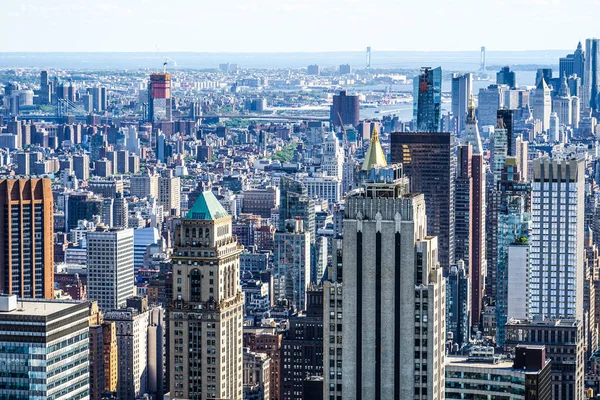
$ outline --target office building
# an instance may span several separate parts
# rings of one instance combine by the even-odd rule
[[[311,237],[309,232],[304,229],[304,225],[302,219],[286,220],[285,230],[275,232],[274,243],[274,267],[275,291],[276,299],[286,298],[297,310],[304,310],[306,307],[306,293],[310,283],[311,263],[311,256],[310,249]]]
[[[160,235],[157,229],[153,227],[147,227],[145,228],[139,228],[133,230],[134,236],[134,242],[133,246],[134,252],[134,269],[136,273],[139,269],[144,267],[144,260],[149,246],[158,243]]]
[[[70,400],[89,399],[89,334],[88,302],[33,300],[17,300],[17,295],[2,295],[0,299],[0,322],[3,328],[0,356],[4,364],[2,368],[2,385],[0,385],[0,399],[27,399],[38,398],[43,399]],[[64,360],[68,353],[68,362]]]
[[[547,319],[540,317],[530,319],[510,319],[506,325],[506,340],[504,344],[504,351],[515,354],[517,359],[519,358],[517,350],[521,345],[544,345],[546,349],[546,357],[552,360],[551,375],[552,399],[564,399],[581,400],[585,399],[584,386],[584,371],[585,367],[584,352],[583,327],[581,321],[569,319]]]
[[[550,127],[550,115],[552,111],[552,106],[551,93],[550,89],[546,83],[546,80],[542,77],[537,84],[533,98],[533,115],[535,119],[542,121],[542,130],[547,131]]]
[[[358,95],[348,95],[346,91],[342,90],[339,94],[333,96],[333,103],[331,107],[330,117],[330,121],[332,121],[334,127],[339,127],[349,125],[355,127],[359,124],[360,112],[360,100]]]
[[[243,360],[243,399],[269,400],[271,398],[270,377],[270,360],[268,355],[263,353],[255,353],[244,347]]]
[[[316,236],[315,217],[315,208],[314,201],[308,195],[308,191],[302,182],[282,176],[280,179],[279,189],[280,197],[279,214],[278,231],[286,231],[286,221],[295,219],[299,216],[303,221],[303,229],[309,233],[311,242],[315,240]]]
[[[531,298],[529,312],[531,316],[542,315],[551,318],[569,318],[583,320],[584,251],[584,160],[562,160],[542,158],[534,161],[532,220],[533,228],[531,237],[532,241],[530,282]]]
[[[586,39],[585,63],[584,74],[582,81],[583,89],[582,106],[585,110],[589,107],[592,111],[596,111],[598,108],[598,96],[600,92],[600,39],[594,38]]]
[[[144,307],[129,307],[124,309],[109,311],[104,314],[104,319],[115,324],[116,330],[116,338],[118,353],[118,365],[117,398],[124,400],[134,400],[147,392],[148,386],[148,319],[149,315],[148,310]]]
[[[414,78],[413,103],[413,119],[416,125],[416,130],[427,132],[439,132],[441,127],[441,103],[442,81],[442,71],[440,66],[434,69],[426,67],[421,70],[420,76]]]
[[[10,179],[0,180],[0,224],[2,235],[0,242],[0,292],[8,294],[14,294],[21,298],[43,298],[50,299],[54,298],[54,263],[53,222],[54,206],[50,179],[46,178]]]
[[[581,42],[579,42],[576,49],[573,53],[559,59],[559,77],[576,75],[583,80],[585,71],[585,55],[583,51]]]
[[[134,240],[133,229],[115,230],[99,227],[95,232],[87,232],[88,298],[97,302],[101,311],[106,312],[125,306],[127,298],[135,295],[134,280],[134,257],[133,244]]]
[[[401,163],[405,174],[410,180],[410,190],[414,193],[423,193],[426,201],[427,223],[427,233],[437,237],[438,243],[439,261],[443,268],[447,269],[454,261],[454,227],[455,175],[454,140],[452,133],[412,132],[393,132],[391,136],[391,163]]]
[[[337,178],[341,181],[343,177],[343,167],[345,159],[344,154],[344,149],[340,146],[339,141],[333,131],[330,131],[324,143],[322,160],[321,164],[321,168],[328,176]]]
[[[235,237],[231,235],[232,220],[212,192],[203,192],[176,229],[173,257],[173,298],[169,308],[169,363],[170,367],[169,376],[171,398],[177,400],[196,398],[223,398],[242,399],[243,381],[242,322],[243,316],[243,299],[240,283],[240,269],[239,260],[241,249]]]
[[[407,192],[407,180],[402,175],[402,165],[395,164],[388,167],[373,166],[365,178],[363,190],[351,193],[346,200],[343,224],[343,338],[342,387],[344,399],[444,399],[445,292],[445,285],[437,258],[437,237],[427,236],[425,196]]]
[[[471,73],[460,75],[454,72],[452,79],[452,106],[451,110],[456,120],[455,125],[455,133],[460,134],[464,128],[467,115],[467,110],[471,96],[472,98],[472,83],[473,79]]]
[[[451,266],[446,281],[446,323],[447,339],[452,341],[452,350],[460,349],[462,345],[467,343],[470,337],[471,321],[471,297],[470,278],[464,262],[460,261],[455,265]]]
[[[324,335],[323,314],[323,289],[319,287],[308,290],[306,311],[289,317],[289,328],[281,343],[281,387],[280,400],[294,400],[302,397],[305,378],[313,376],[323,376],[323,339]]]
[[[131,196],[140,197],[138,198],[158,199],[159,191],[159,175],[149,171],[147,171],[141,174],[131,176],[130,181],[130,192]]]
[[[103,180],[95,179],[88,182],[87,188],[93,193],[101,196],[104,198],[116,198],[118,194],[123,194],[123,181],[119,180]]]
[[[150,79],[148,83],[148,121],[152,123],[159,123],[165,121],[171,121],[172,117],[171,81],[171,75],[167,73],[154,73],[150,75]]]
[[[515,72],[510,70],[509,66],[504,66],[500,71],[496,73],[496,85],[505,85],[512,89],[516,89],[517,84],[516,83],[516,76]]]
[[[478,95],[478,115],[477,115],[480,126],[496,126],[497,120],[497,111],[504,106],[504,94],[508,89],[508,87],[503,85],[491,85],[486,88],[480,88]]]
[[[273,211],[279,204],[279,192],[277,187],[268,187],[264,189],[251,189],[243,192],[242,213],[257,215],[263,218],[270,218]]]
[[[270,360],[270,378],[269,387],[271,400],[279,400],[280,396],[281,370],[281,355],[282,333],[279,333],[277,328],[267,327],[244,327],[243,340],[244,347],[255,353],[266,354]]]
[[[352,73],[352,69],[350,64],[341,64],[339,67],[339,73],[342,75],[346,74],[350,74]]]
[[[469,356],[451,356],[447,358],[446,371],[446,398],[491,398],[495,399],[508,398],[515,400],[528,400],[532,399],[549,400],[553,398],[551,377],[552,361],[546,354],[545,346],[520,346],[515,349],[515,360],[501,356],[495,355],[492,347],[474,346],[470,352]],[[490,384],[490,376],[493,376],[493,384]]]
[[[102,199],[92,195],[92,192],[73,192],[68,195],[65,214],[66,214],[66,231],[68,232],[72,229],[77,228],[79,221],[84,220],[89,221],[93,220],[94,216],[102,216]]]
[[[557,114],[558,121],[563,124],[569,126],[573,124],[573,100],[570,94],[570,89],[567,82],[566,76],[562,76],[560,86],[556,94],[552,100],[552,108],[553,112]],[[577,120],[579,119],[579,115],[577,115]]]
[[[174,170],[168,169],[169,170],[164,170],[158,180],[158,201],[168,215],[179,216],[181,211],[180,199],[181,193],[181,188],[180,177],[174,177]]]

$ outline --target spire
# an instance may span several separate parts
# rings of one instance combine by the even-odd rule
[[[559,96],[564,97],[570,97],[570,90],[568,85],[567,82],[566,74],[564,72],[563,74],[560,86],[558,93]]]
[[[467,116],[464,133],[463,132],[462,140],[463,144],[471,144],[473,150],[473,154],[482,154],[482,149],[481,138],[479,134],[477,121],[475,111],[474,97],[471,95],[469,100]]]
[[[365,158],[361,169],[364,171],[368,171],[374,166],[387,166],[387,161],[379,140],[379,133],[376,126],[375,126],[372,132],[370,145],[365,155]]]
[[[469,100],[467,111],[467,116],[466,121],[467,123],[471,123],[476,122],[475,107],[474,99],[472,94],[471,93]]]
[[[536,89],[549,90],[549,88],[546,82],[545,81],[543,74],[541,76],[537,86]]]

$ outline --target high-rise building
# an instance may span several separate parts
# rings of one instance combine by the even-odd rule
[[[363,190],[354,192],[347,197],[343,225],[343,340],[342,387],[344,399],[444,399],[445,285],[437,258],[437,237],[427,236],[424,195],[406,192],[407,181],[402,175],[402,165],[395,164],[388,167],[374,167],[366,173]]]
[[[33,300],[21,299],[17,302],[17,295],[1,295],[0,300],[0,322],[3,328],[2,340],[3,344],[0,348],[0,357],[3,361],[2,384],[0,388],[0,398],[11,399],[51,398],[56,400],[89,399],[89,334],[88,302]],[[63,360],[68,353],[68,362]]]
[[[323,151],[323,156],[321,166],[322,170],[329,176],[338,178],[341,181],[343,177],[344,149],[340,146],[339,141],[333,131],[330,131],[325,141]]]
[[[310,233],[310,240],[314,241],[316,237],[315,216],[315,208],[313,199],[308,197],[308,192],[304,184],[296,180],[281,176],[279,188],[280,194],[279,216],[278,231],[286,231],[286,221],[300,217],[303,221],[303,229]]]
[[[352,69],[350,64],[343,64],[339,66],[339,73],[342,75],[346,74],[350,74],[352,73]]]
[[[73,171],[78,179],[84,181],[88,180],[90,175],[89,168],[90,161],[89,159],[89,155],[85,154],[78,155],[73,155]]]
[[[268,327],[244,327],[244,348],[247,348],[256,353],[266,354],[270,359],[270,400],[279,400],[280,396],[281,370],[281,354],[282,334],[276,328]]]
[[[572,98],[570,94],[570,89],[568,85],[566,75],[561,76],[561,83],[556,95],[554,97],[552,101],[552,107],[553,111],[557,114],[558,119],[561,123],[569,126],[572,125],[573,119],[573,102]]]
[[[463,262],[459,261],[456,265],[451,266],[448,274],[446,278],[446,328],[448,336],[448,340],[452,339],[452,343],[458,345],[458,348],[467,343],[470,337],[471,321],[471,297],[470,278]]]
[[[163,121],[171,121],[172,117],[171,81],[171,75],[167,73],[154,73],[150,75],[150,79],[148,83],[148,121],[154,123],[159,123]]]
[[[552,106],[551,93],[550,89],[546,83],[545,79],[542,77],[539,81],[536,87],[534,96],[533,101],[533,114],[535,119],[542,121],[542,130],[545,131],[549,129],[550,125],[550,115],[552,111]]]
[[[348,95],[346,91],[342,90],[338,95],[334,95],[330,113],[330,121],[332,121],[334,127],[339,127],[349,125],[355,127],[359,124],[360,112],[360,100],[358,95]]]
[[[489,87],[480,89],[478,95],[478,115],[477,115],[480,126],[496,126],[497,114],[497,110],[504,106],[504,94],[508,87],[503,85],[490,85]]]
[[[594,38],[586,39],[585,65],[584,72],[584,76],[582,80],[583,89],[582,106],[584,108],[590,107],[594,111],[598,109],[598,96],[600,93],[600,39]]]
[[[2,237],[0,241],[0,292],[8,294],[15,294],[22,298],[43,298],[50,299],[54,298],[54,284],[53,199],[50,179],[46,178],[17,179],[0,180],[0,230]]]
[[[551,319],[540,317],[525,319],[510,319],[506,325],[506,340],[503,347],[506,352],[514,352],[517,346],[528,345],[545,345],[547,357],[552,360],[551,375],[552,399],[562,399],[581,400],[585,399],[584,372],[585,367],[584,352],[585,347],[582,322],[578,320],[568,319]]]
[[[300,311],[306,309],[306,294],[310,281],[311,266],[310,249],[311,240],[310,233],[303,228],[303,221],[300,219],[286,221],[285,230],[276,232],[274,242],[274,254],[275,294],[277,299],[285,298]]]
[[[240,248],[235,237],[231,235],[233,221],[211,191],[202,193],[176,230],[173,258],[173,300],[169,308],[169,367],[170,396],[173,400],[216,398],[241,399],[243,384],[242,374],[243,366],[242,337],[243,297],[240,285]]]
[[[94,216],[102,216],[102,199],[92,196],[92,192],[75,192],[69,194],[66,203],[66,232],[78,227],[78,221],[83,220],[91,221]]]
[[[424,67],[419,76],[414,78],[413,103],[413,119],[416,125],[416,130],[428,132],[439,132],[441,127],[441,104],[442,82],[442,70],[440,66],[434,69]]]
[[[542,158],[534,161],[532,220],[533,224],[531,257],[532,267],[530,274],[530,316],[541,315],[551,318],[570,318],[583,321],[584,248],[584,192],[585,188],[584,161],[576,159],[564,160]]]
[[[319,65],[315,64],[311,65],[310,64],[307,68],[307,75],[316,75],[316,76],[320,75],[321,70]]]
[[[410,187],[412,193],[423,193],[425,197],[427,217],[427,233],[438,237],[438,256],[440,264],[446,269],[454,262],[454,221],[455,177],[454,138],[452,133],[412,132],[393,132],[391,136],[391,163],[402,163],[405,175],[410,178]]]
[[[455,189],[455,258],[454,262],[461,260],[468,266],[470,265],[470,250],[472,239],[472,226],[471,222],[472,208],[473,177],[472,176],[472,147],[468,144],[459,146],[457,154],[458,156]]]
[[[454,73],[452,79],[452,113],[456,119],[455,128],[455,133],[460,134],[464,128],[467,115],[467,111],[470,99],[472,96],[472,82],[473,80],[471,72],[461,75]]]
[[[134,282],[134,274],[133,229],[117,230],[110,230],[106,228],[99,228],[94,232],[87,232],[88,298],[97,302],[101,311],[106,312],[123,307],[126,303],[126,299],[135,295]]]
[[[140,197],[138,198],[158,199],[159,191],[159,175],[149,171],[147,171],[141,174],[131,176],[130,181],[130,192],[131,196]]]
[[[179,177],[174,176],[174,171],[170,169],[163,171],[158,181],[158,195],[159,205],[163,206],[163,209],[170,215],[179,216],[181,211],[180,199],[181,193],[181,185]]]
[[[281,343],[281,385],[280,400],[295,400],[302,391],[302,387],[306,377],[323,375],[323,339],[324,335],[323,314],[323,296],[322,287],[310,289],[307,294],[307,311],[293,315],[289,319],[289,328]]]
[[[496,81],[497,85],[507,85],[511,89],[516,89],[516,76],[515,72],[510,70],[510,67],[506,66],[496,73]]]
[[[148,383],[148,323],[149,313],[146,306],[140,307],[131,307],[110,311],[105,313],[104,317],[106,321],[115,323],[116,329],[116,338],[118,353],[118,365],[117,398],[125,400],[134,400],[147,393]]]
[[[583,51],[581,42],[579,42],[576,49],[573,53],[559,59],[559,77],[575,75],[582,79],[584,78],[585,68],[585,55]]]

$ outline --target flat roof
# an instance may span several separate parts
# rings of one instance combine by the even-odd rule
[[[513,360],[503,359],[497,363],[478,361],[468,361],[468,357],[464,356],[446,356],[446,366],[456,366],[478,368],[498,369],[513,370]]]
[[[12,311],[0,311],[0,319],[4,316],[9,315],[11,316],[16,315],[39,316],[46,317],[59,312],[64,311],[86,302],[76,301],[52,300],[48,300],[18,299],[16,309]]]

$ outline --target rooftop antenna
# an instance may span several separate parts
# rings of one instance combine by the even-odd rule
[[[159,45],[156,45],[156,49],[159,54],[160,57],[163,61],[163,73],[166,74],[166,70],[169,59],[165,57],[164,56],[160,50],[158,46]]]

